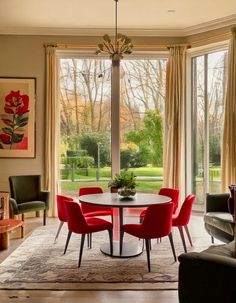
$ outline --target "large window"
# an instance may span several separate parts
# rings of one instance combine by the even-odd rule
[[[148,59],[140,60],[123,60],[121,66],[121,106],[120,110],[121,140],[121,149],[120,153],[121,159],[121,168],[130,169],[135,172],[138,180],[137,189],[143,191],[156,191],[161,187],[163,180],[163,129],[166,74],[166,60]]]
[[[63,58],[59,60],[60,70],[60,162],[61,184],[62,193],[73,195],[77,194],[79,187],[97,185],[106,190],[108,182],[111,178],[111,168],[112,164],[111,145],[111,60],[96,58]],[[121,169],[127,169],[133,171],[138,178],[137,190],[146,191],[156,191],[161,187],[163,179],[163,127],[166,73],[166,59],[143,58],[139,59],[122,60],[120,68],[120,155]]]
[[[223,126],[224,95],[225,89],[226,62],[227,54],[227,50],[223,50],[198,56],[192,58],[192,116],[193,120],[192,127],[193,142],[192,165],[193,176],[192,183],[193,191],[197,196],[197,203],[201,210],[205,199],[206,192],[220,192],[221,170],[221,145]]]
[[[60,124],[61,128],[60,155],[61,189],[64,194],[76,195],[80,186],[91,186],[96,184],[107,190],[107,184],[111,178],[112,156],[111,139],[113,135],[111,131],[111,92],[112,88],[111,79],[111,61],[107,59],[87,57],[68,58],[68,53],[66,58],[60,58]],[[145,56],[133,58],[130,56],[128,60],[122,60],[120,67],[120,106],[117,110],[117,115],[120,114],[120,159],[121,169],[127,169],[134,172],[138,180],[137,190],[144,191],[156,191],[162,186],[163,178],[163,145],[164,111],[166,84],[166,59]],[[206,192],[220,192],[221,170],[221,145],[223,121],[224,99],[227,50],[222,50],[191,57],[191,88],[192,128],[191,132],[192,144],[190,144],[190,136],[187,136],[187,149],[191,150],[191,156],[185,156],[191,164],[191,185],[187,184],[187,189],[197,195],[196,207],[202,210]]]
[[[64,194],[76,195],[78,191],[79,187],[86,186],[92,182],[104,188],[107,186],[107,182],[111,177],[111,157],[110,153],[111,149],[110,145],[111,139],[111,108],[110,104],[111,84],[111,64],[110,60],[96,59],[60,59],[60,163],[61,189]]]

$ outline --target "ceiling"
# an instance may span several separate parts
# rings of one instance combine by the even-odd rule
[[[115,2],[112,0],[0,0],[0,34],[66,34],[99,35],[102,33],[112,31],[114,27],[114,16]],[[157,34],[170,35],[184,35],[191,34],[234,24],[236,24],[236,0],[165,0],[119,0],[118,5],[118,25],[121,30],[127,34],[140,35],[153,35]]]

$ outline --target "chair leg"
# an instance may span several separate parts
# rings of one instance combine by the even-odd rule
[[[64,255],[66,253],[67,249],[70,239],[72,232],[70,231],[68,231],[68,234],[65,247],[64,251]]]
[[[150,259],[150,240],[149,239],[145,239],[146,252],[147,256],[148,267],[148,271],[151,272]]]
[[[24,221],[25,217],[24,218],[24,213],[22,213],[21,216],[22,221]]]
[[[24,230],[25,228],[23,224],[21,227],[21,238],[24,238]]]
[[[87,237],[87,247],[90,248],[90,234],[88,232]]]
[[[183,227],[181,226],[178,227],[179,230],[183,245],[185,253],[187,253],[187,249],[186,245],[183,231]]]
[[[110,255],[113,256],[113,230],[111,229],[108,230],[109,235],[110,245]]]
[[[80,251],[79,258],[78,267],[80,267],[81,263],[83,250],[85,237],[85,234],[81,234],[81,240]]]
[[[190,234],[189,230],[187,225],[185,225],[184,228],[188,238],[190,245],[193,246]]]
[[[123,245],[124,231],[122,230],[119,232],[121,233],[120,236],[120,241],[119,245],[120,245],[119,249],[120,255],[122,255]]]
[[[141,224],[143,221],[143,217],[139,217],[139,223]],[[144,250],[144,242],[145,240],[143,238],[142,251]],[[139,238],[139,240],[140,240],[140,239]]]
[[[87,245],[90,250],[92,247],[92,234],[90,233],[88,234],[87,235]]]
[[[142,253],[144,249],[144,247],[145,239],[142,239]]]
[[[114,224],[114,222],[113,213],[111,216],[111,223]]]
[[[44,227],[46,224],[46,218],[47,212],[48,211],[44,210],[43,217],[43,223]]]
[[[211,236],[211,241],[213,245],[214,243],[214,238],[215,237]]]
[[[174,259],[176,263],[177,259],[174,245],[172,233],[171,233],[168,235],[171,246],[172,251],[174,258]]]
[[[57,233],[56,234],[54,241],[54,245],[56,242],[62,227],[64,223],[65,222],[61,221],[60,222]]]

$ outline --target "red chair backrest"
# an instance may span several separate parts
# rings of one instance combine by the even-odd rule
[[[184,226],[188,224],[191,216],[192,208],[194,202],[196,198],[195,195],[189,194],[185,199],[182,205],[178,215],[176,219],[175,217],[175,225],[182,226]]]
[[[179,201],[179,189],[169,188],[161,188],[159,192],[160,196],[161,195],[167,196],[171,198],[174,205],[173,211],[174,215],[178,207]]]
[[[99,206],[92,205],[84,203],[81,203],[81,208],[83,213],[86,214],[86,213],[100,211],[105,210],[109,210],[108,208]],[[103,193],[103,191],[101,187],[84,187],[79,189],[79,196],[84,195],[94,194],[98,194]]]
[[[167,202],[169,203],[158,204],[149,206],[146,210],[146,211],[143,222],[141,225],[142,230],[144,237],[149,238],[156,238],[163,237],[170,234],[172,227],[172,221],[173,207],[173,202]]]
[[[61,195],[57,195],[56,197],[57,207],[58,216],[59,220],[63,222],[67,222],[67,220],[65,208],[64,202],[65,200],[72,201],[74,200],[70,197],[65,196]]]
[[[73,232],[78,233],[86,233],[87,229],[87,224],[83,214],[80,207],[79,203],[72,201],[65,201],[65,207],[67,218],[68,229]]]

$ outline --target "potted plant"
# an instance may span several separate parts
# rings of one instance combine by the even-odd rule
[[[123,171],[119,174],[116,174],[113,180],[111,180],[108,184],[109,187],[111,187],[111,192],[118,192],[119,195],[123,197],[135,196],[136,192],[135,188],[136,184],[136,177],[133,172]]]

